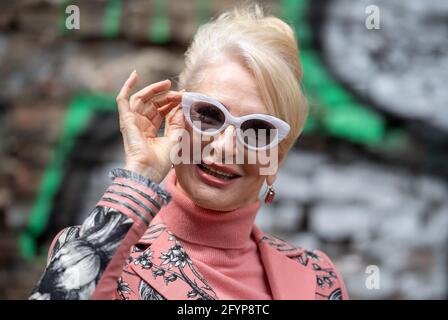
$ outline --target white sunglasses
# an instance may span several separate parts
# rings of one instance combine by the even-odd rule
[[[249,149],[254,150],[261,150],[273,147],[286,137],[291,127],[284,121],[273,116],[264,114],[252,114],[239,117],[232,116],[225,106],[215,99],[199,93],[191,92],[185,92],[182,96],[182,106],[185,117],[192,128],[197,132],[204,135],[215,135],[222,131],[230,125],[234,125],[237,130],[237,136],[240,142]]]

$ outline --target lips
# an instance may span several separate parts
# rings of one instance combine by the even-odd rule
[[[198,175],[202,181],[209,185],[216,187],[222,188],[234,183],[242,176],[234,171],[234,170],[227,167],[223,167],[212,164],[209,165],[202,162],[203,163],[195,165]]]
[[[204,163],[202,163],[198,165],[201,170],[211,175],[224,180],[229,180],[234,179],[240,177],[240,175],[228,171],[224,171],[216,168],[216,166],[211,166]]]

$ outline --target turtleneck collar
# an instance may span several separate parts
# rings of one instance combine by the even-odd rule
[[[198,206],[181,190],[176,185],[177,181],[175,170],[171,170],[164,183],[165,189],[172,194],[172,201],[158,213],[171,232],[177,237],[185,241],[189,242],[217,248],[236,249],[246,247],[250,242],[252,229],[256,215],[260,206],[260,200],[251,204],[232,211],[218,211],[206,209]]]

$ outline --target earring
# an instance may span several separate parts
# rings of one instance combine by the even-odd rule
[[[273,201],[275,197],[275,191],[273,185],[268,185],[268,188],[264,201],[267,204],[271,204]]]

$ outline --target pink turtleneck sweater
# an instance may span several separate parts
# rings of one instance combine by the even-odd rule
[[[272,299],[268,281],[259,254],[258,247],[252,236],[252,229],[257,212],[260,206],[259,202],[229,212],[213,211],[199,207],[181,190],[176,185],[176,177],[173,170],[168,176],[165,182],[165,189],[172,194],[172,201],[158,213],[167,226],[169,230],[175,234],[198,269],[214,289],[220,299],[235,299],[268,300]]]

